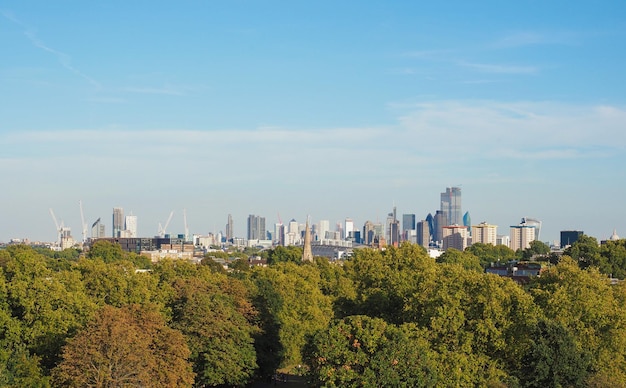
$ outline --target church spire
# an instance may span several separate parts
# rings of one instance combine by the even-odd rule
[[[309,217],[307,217],[305,230],[304,243],[302,259],[302,262],[313,262],[313,256],[311,246],[311,236],[309,222]]]

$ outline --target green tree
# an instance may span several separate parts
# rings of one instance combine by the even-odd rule
[[[278,246],[268,251],[267,264],[271,265],[279,263],[284,262],[300,263],[302,258],[302,248],[295,246]]]
[[[505,263],[516,258],[516,252],[504,245],[496,245],[480,243],[475,243],[465,249],[465,252],[469,252],[479,258],[480,263],[483,268],[489,267],[491,263]]]
[[[525,260],[529,260],[533,258],[539,257],[543,257],[547,256],[550,252],[550,247],[546,244],[538,240],[530,241],[529,248],[519,251],[520,259]]]
[[[440,256],[435,261],[439,263],[453,264],[457,264],[468,270],[472,270],[480,272],[483,272],[483,268],[478,257],[468,251],[460,251],[453,248],[449,248]]]
[[[608,278],[600,273],[596,267],[583,270],[569,256],[563,256],[559,264],[547,270],[531,284],[530,293],[547,318],[563,326],[574,336],[574,341],[578,349],[584,349],[590,355],[591,371],[596,372],[611,369],[626,371],[626,290],[623,285],[612,286]]]
[[[599,252],[603,259],[599,267],[600,271],[615,278],[622,279],[626,278],[626,239],[622,239],[617,241],[607,241],[599,247]]]
[[[364,316],[351,316],[331,324],[329,328],[317,331],[309,340],[304,351],[304,359],[310,370],[311,378],[316,386],[337,387],[370,387],[391,386],[436,387],[438,379],[438,368],[435,354],[431,351],[423,333],[413,325],[404,325],[400,327],[386,323],[383,319]]]
[[[166,326],[162,316],[151,308],[134,305],[121,308],[106,306],[99,310],[93,320],[64,346],[62,362],[53,370],[52,376],[56,386],[120,387],[129,386],[189,387],[193,382],[193,373],[188,359],[189,351],[181,333]]]
[[[596,238],[588,236],[583,234],[584,235],[579,236],[578,240],[569,247],[564,250],[564,256],[568,256],[575,260],[581,268],[587,268],[591,266],[600,267],[605,267],[605,260],[600,254],[599,245]]]
[[[191,353],[190,359],[193,363],[197,386],[233,385],[242,385],[250,381],[257,368],[253,336],[258,330],[251,322],[255,315],[250,306],[244,306],[246,302],[237,300],[238,297],[247,297],[241,294],[242,286],[231,284],[238,281],[220,276],[210,281],[198,277],[176,280],[173,285],[178,295],[172,304],[173,316],[173,326],[185,334]],[[238,288],[238,292],[227,292]]]
[[[262,375],[272,374],[276,368],[296,365],[301,363],[301,350],[305,343],[306,337],[319,329],[325,328],[332,317],[331,298],[323,294],[320,290],[320,273],[314,265],[300,265],[290,262],[276,264],[270,267],[255,267],[251,275],[255,286],[254,305],[258,308],[260,327],[263,331],[256,339],[255,345],[258,357],[258,364]]]
[[[576,344],[573,335],[561,323],[546,319],[542,319],[528,334],[532,344],[524,356],[522,367],[519,374],[519,379],[523,387],[582,387],[585,380],[590,370],[590,356]]]

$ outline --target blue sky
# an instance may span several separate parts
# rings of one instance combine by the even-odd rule
[[[367,220],[383,220],[395,202],[399,213],[416,213],[419,220],[439,208],[439,193],[452,184],[463,187],[463,211],[469,210],[473,221],[498,224],[501,235],[525,216],[543,220],[542,240],[556,240],[559,230],[578,229],[603,240],[615,229],[626,236],[626,105],[624,71],[626,67],[626,5],[621,1],[427,2],[401,1],[184,1],[180,2],[144,1],[5,1],[0,7],[0,177],[0,241],[16,238],[55,240],[50,208],[80,237],[79,199],[83,201],[88,224],[101,216],[110,232],[112,207],[120,206],[139,217],[139,234],[152,235],[174,209],[170,232],[183,231],[182,209],[186,207],[191,233],[222,231],[228,213],[233,213],[236,234],[244,235],[247,214],[264,215],[270,225],[278,219],[329,219],[332,223],[350,216],[359,227]]]

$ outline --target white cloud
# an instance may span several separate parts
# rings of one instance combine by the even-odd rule
[[[540,69],[535,66],[504,65],[496,64],[472,63],[465,62],[461,62],[460,65],[464,67],[470,68],[478,71],[486,73],[503,74],[533,74],[538,73]]]

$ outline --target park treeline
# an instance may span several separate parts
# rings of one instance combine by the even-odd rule
[[[268,266],[251,268],[244,257],[232,261],[228,272],[208,256],[199,264],[170,260],[152,264],[140,256],[122,251],[120,247],[103,241],[95,243],[87,255],[73,249],[60,252],[15,245],[0,251],[0,387],[167,387],[244,386],[255,381],[271,379],[277,370],[303,374],[312,386],[341,387],[626,387],[626,284],[612,281],[603,272],[615,273],[619,252],[626,253],[626,240],[614,241],[610,256],[590,238],[585,236],[561,257],[545,256],[547,270],[522,287],[508,278],[484,273],[487,262],[515,258],[517,253],[481,244],[462,252],[451,250],[435,260],[420,246],[407,244],[382,250],[356,249],[351,258],[338,263],[317,257],[313,263],[300,263],[300,248],[278,247],[267,252]]]

